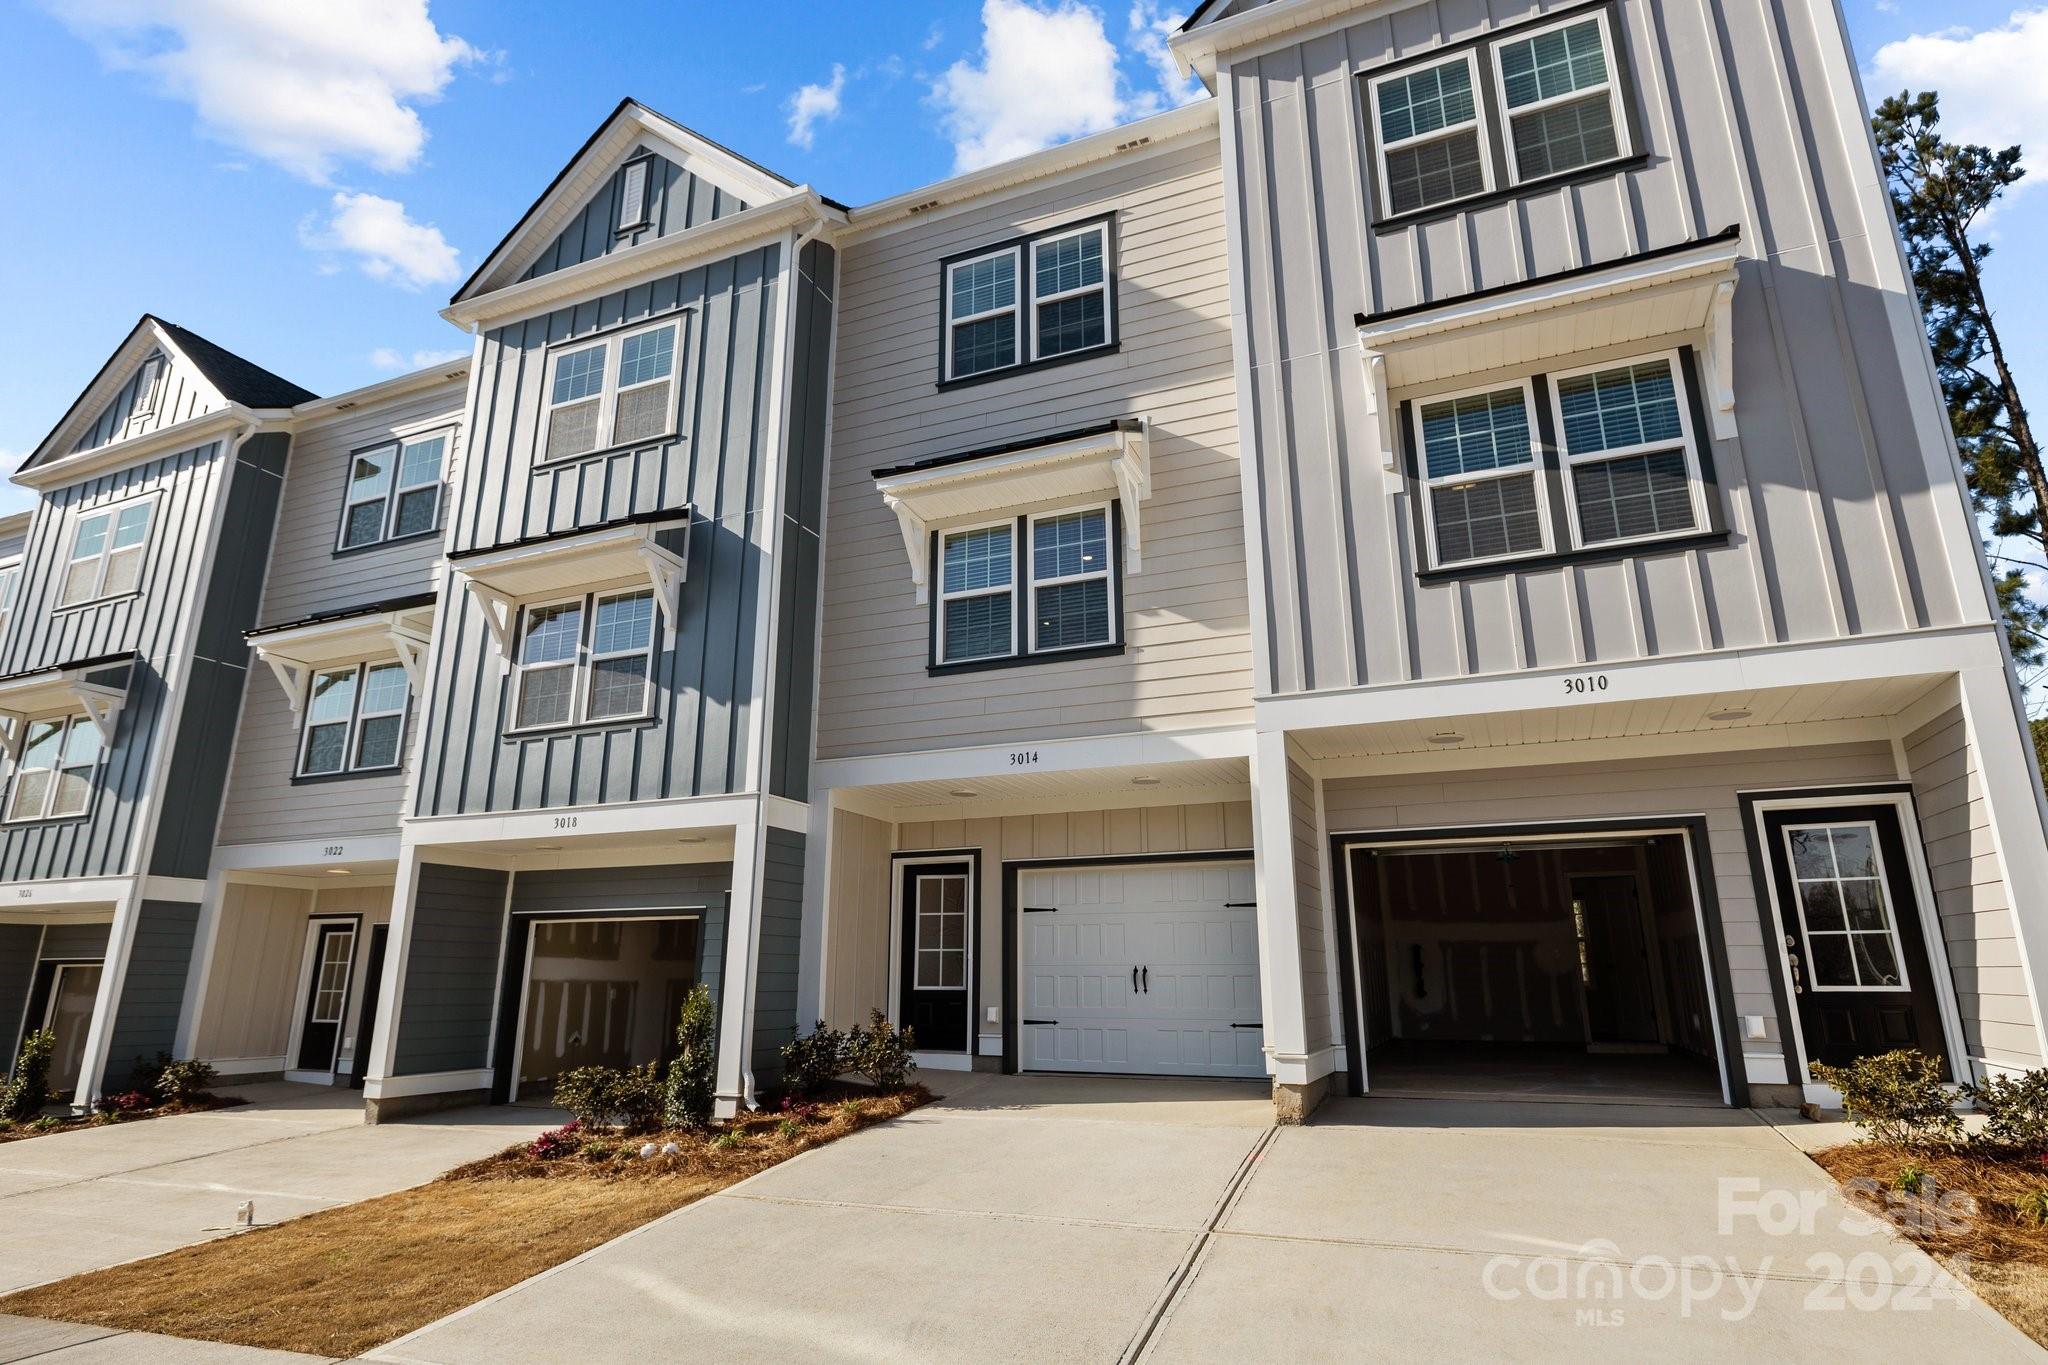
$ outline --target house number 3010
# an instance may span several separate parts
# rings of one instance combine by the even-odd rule
[[[1012,751],[1009,756],[1009,765],[1013,767],[1034,766],[1040,762],[1040,753],[1034,749],[1023,751]]]
[[[1610,682],[1608,675],[1602,674],[1590,674],[1563,678],[1564,690],[1569,695],[1585,695],[1603,692],[1609,690]]]

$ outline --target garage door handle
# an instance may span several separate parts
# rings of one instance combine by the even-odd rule
[[[1143,980],[1143,988],[1144,993],[1149,993],[1149,966],[1142,968]]]
[[[1138,993],[1139,989],[1139,968],[1135,966],[1132,969],[1132,987],[1133,993]]]
[[[1250,902],[1226,902],[1223,907],[1227,909],[1248,908],[1256,909],[1258,904],[1255,900]]]

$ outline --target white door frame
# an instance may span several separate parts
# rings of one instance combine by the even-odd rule
[[[966,1047],[960,1051],[914,1051],[911,1057],[921,1069],[970,1072],[980,1037],[978,975],[981,908],[979,848],[892,854],[889,862],[890,898],[886,1016],[892,1025],[901,1028],[899,1013],[901,988],[903,892],[905,870],[913,867],[967,863],[967,931],[965,981],[967,994]]]
[[[347,1032],[348,1017],[357,1000],[355,981],[361,962],[363,935],[362,915],[358,913],[339,913],[321,914],[316,912],[308,916],[297,986],[292,999],[292,1012],[283,1075],[287,1082],[332,1086],[337,1078],[341,1047]],[[330,925],[348,925],[352,932],[340,1021],[337,1027],[334,1055],[327,1070],[302,1070],[297,1065],[322,928]]]
[[[1838,1108],[1841,1098],[1834,1088],[1808,1080],[1809,1059],[1784,940],[1787,911],[1777,896],[1776,853],[1765,833],[1768,813],[1845,806],[1889,806],[1895,810],[1907,856],[1907,870],[1916,901],[1952,1071],[1959,1081],[1976,1069],[1967,1052],[1953,977],[1933,890],[1913,793],[1908,790],[1861,790],[1854,787],[1816,788],[1791,795],[1777,788],[1770,797],[1747,802],[1755,823],[1745,831],[1762,854],[1765,888],[1759,888],[1759,904],[1768,904],[1772,913],[1773,941],[1768,947],[1780,980],[1789,1020],[1780,1021],[1793,1045],[1799,1065],[1790,1081],[1801,1086],[1805,1101]]]
[[[1355,920],[1357,904],[1351,854],[1356,849],[1387,849],[1413,853],[1433,848],[1455,851],[1479,851],[1508,844],[1557,847],[1591,842],[1639,844],[1653,838],[1675,836],[1681,838],[1697,936],[1723,1104],[1734,1105],[1733,1076],[1714,974],[1715,951],[1704,918],[1704,888],[1699,884],[1700,853],[1712,853],[1695,847],[1689,825],[1618,827],[1611,816],[1564,821],[1472,824],[1416,829],[1417,838],[1402,838],[1399,830],[1334,834],[1344,855],[1349,899],[1347,911]],[[1363,1091],[1370,1093],[1366,1051],[1363,1047],[1366,1002],[1357,931],[1348,934],[1355,999],[1353,1016],[1345,1021],[1359,1043],[1359,1072]],[[1651,820],[1704,819],[1698,816],[1656,815]],[[1517,832],[1536,825],[1544,832]],[[1561,833],[1559,826],[1573,827]]]
[[[47,1031],[53,1028],[57,1007],[62,993],[61,988],[65,972],[90,968],[100,968],[104,974],[105,959],[58,959],[53,962],[53,975],[40,1029]],[[74,1098],[78,1089],[84,1082],[84,1057],[81,1056],[80,1073],[70,1092]],[[67,1098],[66,1103],[74,1103],[75,1099]],[[38,958],[37,970],[42,963]],[[33,987],[33,973],[31,979],[31,991]]]

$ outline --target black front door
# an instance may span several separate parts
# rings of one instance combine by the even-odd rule
[[[378,924],[371,928],[365,971],[364,993],[359,1026],[350,1075],[350,1088],[363,1089],[376,1032],[377,1013],[381,997],[381,981],[388,938],[388,925]]]
[[[970,1032],[968,975],[970,967],[969,938],[971,927],[971,866],[967,863],[908,864],[902,869],[900,982],[898,1025],[913,1030],[915,1047],[921,1051],[967,1052]]]
[[[312,966],[305,1003],[297,1067],[301,1071],[328,1072],[333,1070],[345,1016],[351,969],[353,965],[356,930],[352,923],[317,923]]]
[[[1932,970],[1896,808],[1887,805],[1808,808],[1768,812],[1764,825],[1783,922],[1783,939],[1808,1059],[1842,1066],[1862,1056],[1909,1048],[1945,1059],[1946,1049]]]

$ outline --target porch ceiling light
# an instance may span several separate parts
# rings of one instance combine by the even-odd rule
[[[1156,776],[1145,775],[1135,777],[1131,779],[1133,785],[1147,787],[1161,785],[1161,779]]]
[[[678,837],[677,842],[684,844],[700,844],[706,842],[705,836],[696,835],[685,835]]]
[[[1440,732],[1430,736],[1427,740],[1429,744],[1447,747],[1466,743],[1467,736],[1456,732]]]
[[[951,797],[962,799],[973,799],[978,797],[979,793],[970,789],[951,789],[948,793]]]
[[[353,874],[350,869],[342,868],[329,868],[324,869],[325,875],[346,877]]]
[[[1755,714],[1751,709],[1737,707],[1710,712],[1707,718],[1712,721],[1719,722],[1735,722],[1750,719]]]

